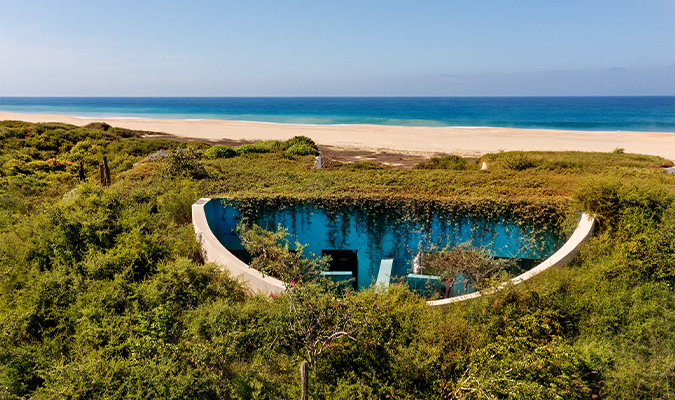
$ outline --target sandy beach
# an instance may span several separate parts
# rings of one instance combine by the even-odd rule
[[[622,147],[626,152],[661,156],[670,160],[675,160],[675,133],[664,132],[590,131],[496,128],[420,127],[369,125],[303,125],[214,120],[185,120],[118,118],[87,118],[58,115],[37,115],[0,112],[0,120],[19,120],[31,122],[59,122],[82,126],[92,122],[105,122],[113,126],[145,131],[160,132],[186,138],[215,141],[222,140],[262,140],[273,139],[284,140],[297,135],[306,135],[321,145],[353,150],[385,151],[421,155],[444,153],[475,157],[489,152],[520,150],[562,151],[566,150],[607,152]]]

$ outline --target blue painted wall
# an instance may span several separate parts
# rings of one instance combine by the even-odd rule
[[[518,228],[514,223],[506,221],[497,224],[465,218],[449,218],[439,215],[424,221],[409,220],[401,221],[384,216],[370,217],[361,210],[344,209],[341,213],[331,213],[306,205],[295,205],[272,211],[262,212],[251,221],[268,230],[275,230],[279,224],[289,230],[289,241],[305,244],[305,257],[312,253],[321,257],[321,250],[356,250],[358,257],[358,273],[357,282],[360,287],[368,287],[375,281],[382,258],[394,258],[392,276],[404,276],[411,270],[413,259],[419,250],[427,251],[470,242],[474,246],[484,246],[491,250],[495,256],[537,259],[545,259],[561,246],[563,240],[551,234],[536,237],[531,233]],[[204,207],[212,231],[225,247],[231,250],[244,250],[236,233],[236,228],[241,218],[239,212],[231,205],[223,205],[219,199],[213,199]]]

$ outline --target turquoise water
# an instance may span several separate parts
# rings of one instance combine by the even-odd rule
[[[258,210],[252,215],[248,215],[249,221],[269,230],[275,230],[279,224],[288,230],[290,243],[297,241],[305,245],[305,256],[329,254],[335,259],[347,252],[353,257],[351,267],[345,267],[352,272],[359,287],[369,287],[376,279],[382,259],[393,259],[392,277],[403,277],[411,271],[413,260],[420,251],[426,252],[434,251],[468,242],[477,247],[485,247],[496,257],[513,258],[529,260],[543,260],[555,252],[563,244],[563,237],[552,232],[542,232],[520,226],[513,221],[488,221],[458,216],[451,216],[435,213],[430,217],[398,216],[393,218],[391,213],[378,213],[347,207],[337,210],[328,211],[308,204],[286,205],[277,209]],[[213,200],[204,207],[210,228],[222,244],[245,262],[242,245],[236,233],[236,228],[242,218],[239,212],[230,202],[223,204],[219,201]]]
[[[392,97],[334,98],[324,97],[302,98],[72,98],[0,97],[0,111],[22,113],[59,114],[86,117],[126,117],[172,119],[212,119],[252,121],[276,123],[323,124],[365,124],[419,126],[443,126],[535,128],[572,130],[647,131],[675,132],[675,96],[656,97],[472,97],[468,98],[450,97]]]

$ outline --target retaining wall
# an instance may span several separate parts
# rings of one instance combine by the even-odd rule
[[[194,230],[200,245],[203,257],[206,262],[212,262],[220,265],[228,270],[233,277],[238,277],[242,279],[247,283],[249,288],[255,293],[280,293],[284,291],[285,286],[283,282],[270,276],[265,276],[257,270],[250,267],[235,256],[223,246],[214,234],[209,224],[207,216],[214,211],[213,207],[221,207],[219,201],[206,198],[201,198],[192,205],[192,219]]]
[[[517,285],[550,268],[556,267],[560,267],[569,263],[579,252],[582,246],[591,238],[595,225],[595,218],[589,214],[583,213],[577,226],[572,235],[562,247],[550,257],[535,267],[524,273],[499,286],[498,288],[444,299],[429,301],[426,303],[431,306],[437,306],[459,302],[493,293],[497,290],[504,288],[509,284]]]

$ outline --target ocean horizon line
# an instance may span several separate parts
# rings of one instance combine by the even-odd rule
[[[565,97],[557,96],[535,97],[237,97],[8,97],[0,97],[0,111],[24,114],[50,114],[88,119],[110,119],[131,118],[199,120],[221,120],[275,124],[324,125],[376,125],[422,127],[457,127],[478,128],[482,127],[590,131],[630,131],[675,132],[675,96],[593,96]]]
[[[397,98],[447,98],[452,99],[471,98],[484,98],[488,99],[493,98],[646,98],[650,97],[661,98],[675,97],[675,93],[666,95],[361,95],[353,96],[331,95],[299,95],[295,96],[279,95],[265,95],[243,96],[236,95],[210,96],[184,95],[176,96],[154,95],[42,95],[22,95],[0,96],[0,99],[25,98],[31,98],[36,99],[43,98],[86,99],[106,98],[125,99],[203,99],[243,99],[247,98],[258,99],[310,99],[314,98],[319,99],[334,98],[339,99],[362,98],[368,99],[372,98],[376,99]]]

